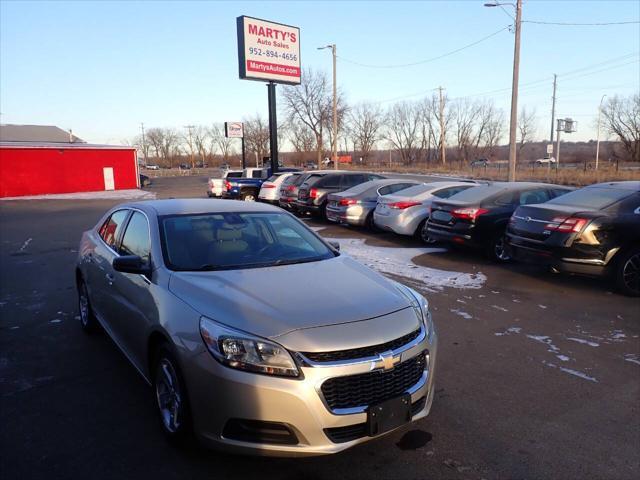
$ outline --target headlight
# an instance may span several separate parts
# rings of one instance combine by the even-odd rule
[[[209,319],[202,317],[200,321],[200,332],[203,340],[209,351],[216,360],[229,367],[252,372],[279,376],[298,377],[299,371],[291,356],[285,348],[275,343],[218,324]]]
[[[427,299],[413,289],[399,283],[397,283],[399,289],[410,301],[418,318],[422,321],[426,331],[426,335],[429,341],[431,341],[435,332],[435,329],[433,321],[429,308],[429,303]]]

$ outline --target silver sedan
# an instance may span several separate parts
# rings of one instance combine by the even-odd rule
[[[194,436],[207,445],[252,454],[290,456],[331,454],[380,436],[428,415],[433,401],[437,337],[426,298],[413,290],[382,276],[339,252],[339,245],[327,242],[289,213],[269,205],[221,200],[176,199],[123,204],[108,211],[81,239],[76,270],[81,325],[87,333],[101,325],[153,389],[160,428],[172,442],[181,442]]]
[[[397,193],[380,198],[373,214],[374,225],[383,230],[391,231],[397,234],[411,236],[420,236],[424,225],[429,215],[429,210],[431,203],[434,199],[447,198],[463,190],[478,185],[470,182],[435,182],[421,184],[408,188]]]
[[[331,194],[328,197],[328,202],[326,210],[327,219],[331,221],[358,226],[366,226],[373,229],[373,212],[380,197],[398,192],[409,187],[420,184],[419,182],[410,180],[398,179],[379,179],[360,184],[342,192]]]

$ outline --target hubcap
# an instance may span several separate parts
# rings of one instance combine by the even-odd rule
[[[163,423],[165,427],[169,432],[174,433],[179,429],[181,420],[181,396],[176,374],[171,362],[164,357],[160,362],[156,374],[156,394],[158,405]]]
[[[623,268],[623,279],[625,286],[635,293],[640,293],[640,253],[632,256],[627,260]]]
[[[86,326],[88,322],[89,313],[89,309],[87,293],[86,286],[82,284],[79,295],[79,301],[80,319],[82,324]]]
[[[255,197],[252,195],[249,195],[245,196],[244,200],[249,202],[253,202],[255,201]]]
[[[510,260],[510,256],[507,252],[505,246],[504,237],[500,237],[500,238],[496,240],[494,248],[495,254],[495,255],[498,259],[502,261],[506,261]]]

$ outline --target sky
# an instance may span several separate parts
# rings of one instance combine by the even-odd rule
[[[483,39],[513,23],[513,7],[484,8],[485,0],[402,2],[398,1],[180,2],[163,1],[33,2],[0,0],[0,123],[49,124],[68,129],[89,142],[119,144],[139,133],[141,121],[146,127],[171,127],[237,120],[258,113],[267,116],[267,90],[264,83],[238,79],[236,16],[248,15],[300,27],[301,66],[331,73],[331,52],[316,47],[335,42],[338,56],[337,71],[338,83],[350,103],[372,100],[387,108],[395,99],[418,100],[442,85],[450,98],[491,99],[509,115],[514,36],[506,29],[462,51],[412,66],[400,66],[438,57]],[[523,12],[519,105],[536,111],[539,140],[549,137],[553,73],[558,74],[557,116],[577,119],[579,129],[566,140],[594,139],[596,119],[601,95],[629,95],[640,92],[640,24],[585,26],[536,24],[527,21],[567,23],[639,22],[640,1],[524,1]],[[365,67],[355,63],[387,68]]]

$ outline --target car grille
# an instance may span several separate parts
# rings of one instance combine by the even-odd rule
[[[424,352],[402,363],[388,371],[375,371],[362,374],[330,378],[322,384],[321,390],[327,404],[331,410],[368,406],[399,396],[406,392],[419,381],[425,369],[426,362]]]
[[[326,352],[303,352],[302,354],[308,359],[315,362],[332,362],[350,360],[376,356],[379,354],[397,349],[417,338],[420,333],[420,329],[416,329],[415,331],[391,341],[384,343],[366,347],[343,350]]]
[[[324,430],[328,438],[334,443],[344,443],[358,439],[367,435],[367,423],[360,423],[357,424],[341,427],[328,428]],[[426,397],[422,397],[411,405],[411,413],[412,417],[421,411],[424,407],[426,403]]]

